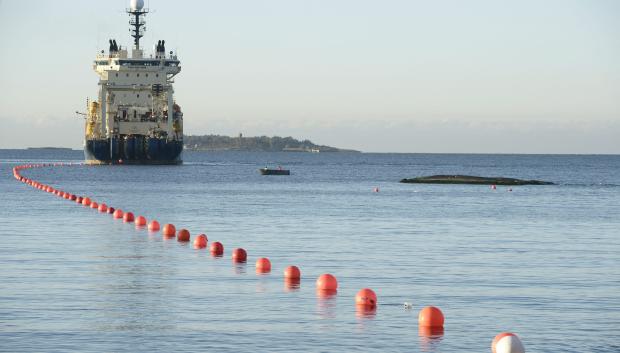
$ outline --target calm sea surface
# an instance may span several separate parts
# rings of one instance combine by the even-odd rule
[[[28,162],[82,161],[82,152],[0,150],[0,352],[151,352],[155,351],[264,352],[489,352],[491,339],[501,331],[513,331],[521,337],[528,352],[620,352],[620,156],[231,153],[185,153],[183,166],[130,166],[62,167],[25,170],[22,174],[53,186],[164,223],[171,223],[225,244],[225,257],[213,258],[205,251],[152,234],[13,180],[10,168]],[[400,178],[442,173],[533,178],[554,181],[555,186],[497,187],[461,185],[417,185],[397,183]],[[446,318],[444,336],[430,338],[418,335],[417,312],[427,304],[442,308]],[[363,286],[373,288],[380,299],[376,313],[357,313],[353,298]],[[315,278],[328,271],[340,280],[337,297],[317,298]],[[298,265],[303,273],[300,288],[285,288],[281,273],[287,265]],[[282,165],[292,170],[290,177],[260,176],[257,167]],[[272,274],[256,275],[253,262],[264,256],[272,259]],[[248,250],[248,264],[234,266],[229,257],[235,246]],[[403,307],[404,301],[414,304],[410,311]]]

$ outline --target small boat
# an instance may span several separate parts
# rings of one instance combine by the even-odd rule
[[[264,168],[260,168],[259,171],[262,175],[290,175],[290,170],[283,169],[280,167],[276,169],[270,169],[266,167]]]

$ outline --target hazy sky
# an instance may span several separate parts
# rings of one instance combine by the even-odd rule
[[[147,17],[147,32],[142,41],[150,50],[157,39],[165,39],[168,50],[178,50],[183,72],[176,77],[176,100],[183,107],[185,134],[266,135],[291,136],[333,146],[375,152],[620,153],[620,0],[566,0],[423,0],[310,0],[146,1],[152,12]],[[130,1],[0,0],[0,149],[33,146],[82,147],[83,121],[73,112],[85,110],[86,97],[97,98],[97,78],[91,64],[99,49],[107,49],[107,39],[116,38],[120,45],[131,45],[125,9]]]

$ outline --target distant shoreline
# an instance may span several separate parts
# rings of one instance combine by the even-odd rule
[[[26,150],[56,150],[56,151],[60,150],[68,151],[72,151],[75,149],[63,147],[27,147]]]
[[[219,135],[188,135],[184,136],[184,149],[190,151],[237,151],[260,152],[297,152],[314,153],[337,152],[360,153],[359,151],[348,149],[344,149],[323,145],[318,145],[309,140],[299,140],[292,137],[267,136],[245,137],[240,133],[238,137],[234,137]]]

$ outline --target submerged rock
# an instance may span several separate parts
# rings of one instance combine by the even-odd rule
[[[535,180],[525,180],[512,178],[498,177],[485,177],[461,175],[435,175],[429,176],[403,179],[399,182],[406,183],[418,183],[441,184],[466,184],[489,185],[554,185],[554,183],[545,181]]]

